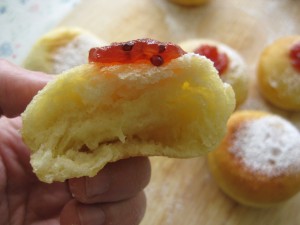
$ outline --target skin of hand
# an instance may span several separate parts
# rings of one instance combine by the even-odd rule
[[[55,182],[51,184],[40,182],[32,171],[30,163],[30,151],[21,140],[20,130],[22,123],[20,116],[34,95],[54,77],[42,73],[25,70],[0,59],[0,116],[0,158],[0,225],[56,225],[60,224],[65,225],[71,224],[76,225],[138,225],[145,214],[146,200],[143,190],[150,180],[151,172],[149,159],[145,157],[130,158],[109,164],[93,178],[84,177],[71,179],[65,182]]]

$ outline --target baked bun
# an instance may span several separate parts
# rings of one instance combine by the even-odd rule
[[[204,4],[210,1],[208,0],[168,0],[174,3],[186,6],[195,6]]]
[[[147,156],[158,155],[183,158],[199,156],[217,147],[226,130],[226,123],[235,106],[234,93],[229,85],[222,82],[211,62],[204,57],[190,53],[175,58],[159,66],[155,66],[149,63],[91,63],[77,67],[60,75],[35,96],[22,115],[23,123],[22,133],[24,141],[32,151],[31,162],[34,171],[43,182],[62,181],[68,178],[84,176],[93,176],[108,163],[121,159],[136,156]],[[137,50],[133,46],[132,53]],[[100,50],[108,51],[106,47]],[[129,45],[125,44],[127,51]]]
[[[291,36],[280,38],[265,48],[261,54],[258,64],[257,74],[259,87],[262,94],[265,98],[267,100],[274,105],[282,109],[290,111],[300,111],[300,35],[296,36]]]
[[[208,163],[211,173],[222,190],[236,201],[242,204],[257,207],[266,207],[278,204],[294,196],[300,189],[300,135],[298,130],[288,121],[278,116],[259,111],[240,111],[233,114],[228,121],[228,125],[227,134],[217,149],[208,154]]]
[[[224,82],[229,83],[232,87],[235,93],[236,99],[236,106],[240,105],[244,102],[247,97],[249,80],[246,65],[243,59],[235,50],[228,46],[222,43],[216,41],[205,39],[191,39],[193,40],[188,40],[179,44],[185,51],[198,53],[205,56],[213,61],[215,65],[219,72],[221,78]]]
[[[74,67],[80,65],[88,63],[88,52],[90,48],[98,46],[102,46],[106,44],[105,42],[101,40],[91,33],[85,30],[79,28],[69,27],[62,27],[53,30],[41,37],[34,45],[24,62],[23,65],[26,69],[45,72],[51,74],[58,74],[66,70]]]

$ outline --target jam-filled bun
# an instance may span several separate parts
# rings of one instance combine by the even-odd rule
[[[105,42],[101,40],[91,33],[85,30],[79,28],[71,27],[61,27],[53,30],[43,36],[36,42],[28,55],[23,63],[23,65],[26,69],[45,72],[51,74],[58,74],[62,72],[75,66],[81,65],[87,63],[87,59],[88,53],[90,48],[98,46],[102,46],[106,44]]]
[[[221,79],[225,82],[231,85],[235,93],[236,99],[236,105],[238,106],[242,104],[246,100],[248,92],[248,88],[249,80],[246,65],[243,59],[235,50],[228,46],[222,43],[216,41],[205,39],[191,39],[193,40],[188,40],[179,44],[185,51],[189,52],[193,52],[205,56],[214,62],[214,64],[219,73]]]
[[[195,6],[204,4],[210,1],[211,0],[168,0],[170,1],[177,4],[187,6]]]
[[[211,62],[204,57],[191,53],[187,54],[177,46],[169,43],[163,43],[148,39],[144,39],[123,43],[115,43],[111,46],[90,50],[90,63],[67,71],[48,84],[33,100],[22,115],[23,123],[22,133],[25,143],[32,149],[31,161],[34,171],[41,180],[46,182],[61,181],[72,177],[93,176],[106,164],[120,159],[136,156],[145,156],[158,155],[183,158],[202,155],[217,147],[225,133],[227,121],[235,106],[234,93],[230,85],[223,83],[219,77]]]
[[[228,122],[227,134],[217,149],[208,154],[208,162],[210,170],[217,183],[224,192],[241,204],[257,207],[269,207],[283,202],[295,195],[300,189],[300,132],[290,122],[278,116],[259,111],[238,111],[231,116]]]
[[[300,35],[296,36],[289,36],[278,39],[264,49],[259,60],[257,73],[260,90],[265,99],[274,105],[284,110],[293,111],[300,111]]]

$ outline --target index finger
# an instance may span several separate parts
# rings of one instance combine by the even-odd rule
[[[20,115],[24,111],[26,107],[32,99],[35,94],[47,84],[47,82],[51,80],[51,76],[40,72],[36,72],[23,69],[12,64],[4,60],[0,60],[0,115],[4,115],[8,117],[14,117]]]
[[[150,181],[151,173],[151,167],[149,159],[146,157],[134,157],[131,158],[120,160],[116,162],[107,164],[96,176],[91,178],[89,177],[74,178],[69,180],[69,187],[71,192],[75,199],[82,203],[93,203],[114,202],[119,201],[130,198],[134,196],[138,193],[142,191]]]

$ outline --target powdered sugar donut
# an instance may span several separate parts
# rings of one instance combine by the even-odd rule
[[[228,122],[227,134],[219,147],[208,156],[208,162],[211,173],[222,190],[231,197],[242,204],[258,207],[272,206],[288,199],[297,193],[300,189],[300,132],[290,122],[278,116],[258,111],[240,111],[233,114]]]
[[[258,69],[257,74],[259,87],[262,94],[265,98],[267,100],[274,105],[282,109],[292,111],[300,111],[300,35],[296,36],[290,36],[281,38],[277,40],[270,45],[266,47],[262,53],[258,63]]]
[[[93,47],[105,45],[105,42],[101,40],[91,33],[85,30],[79,28],[69,27],[62,27],[53,30],[46,34],[38,40],[25,60],[23,64],[25,68],[31,70],[40,71],[52,74],[58,74],[62,72],[75,66],[81,65],[87,63],[89,49]]]
[[[236,104],[237,106],[243,103],[247,97],[248,91],[248,75],[245,63],[243,59],[235,50],[228,46],[222,43],[216,41],[205,39],[192,39],[179,44],[184,50],[190,52],[194,52],[205,56],[214,62],[215,66],[219,72],[220,77],[224,82],[228,83],[233,87],[236,97]]]

